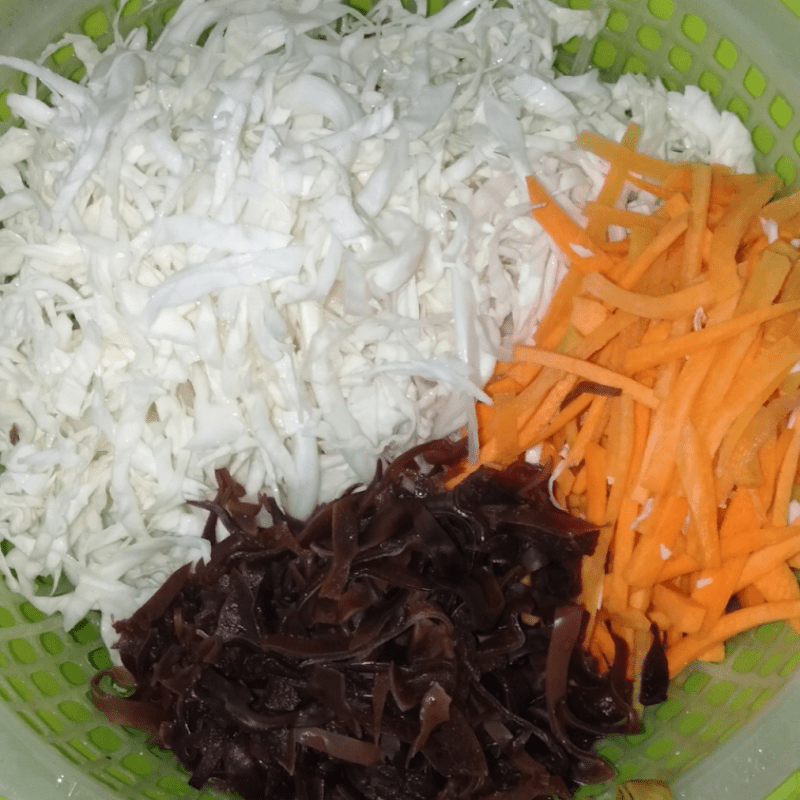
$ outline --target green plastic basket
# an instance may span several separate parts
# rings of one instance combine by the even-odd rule
[[[46,617],[0,582],[0,800],[161,800],[219,798],[214,792],[190,789],[186,772],[171,755],[151,746],[142,732],[112,727],[88,700],[87,683],[92,673],[111,664],[92,617],[65,634],[60,616]],[[729,641],[723,664],[693,664],[674,680],[668,700],[647,712],[643,734],[606,741],[602,753],[617,765],[620,778],[657,777],[672,781],[676,797],[685,800],[790,800],[800,797],[800,682],[800,636],[781,624],[772,624]],[[670,89],[696,83],[708,91],[719,107],[736,112],[752,133],[760,171],[777,171],[788,187],[797,187],[800,165],[800,0],[611,0],[607,25],[594,42],[573,40],[559,52],[557,64],[562,71],[578,73],[594,65],[608,81],[630,70],[662,79]],[[110,27],[118,10],[113,3],[94,0],[1,0],[0,5],[0,54],[36,57],[63,32],[83,32],[102,45],[110,43]],[[176,0],[128,0],[119,13],[122,32],[144,24],[155,38],[177,5]],[[69,45],[52,53],[47,64],[67,77],[81,78],[83,68]],[[0,69],[0,123],[9,117],[4,94],[22,88],[21,76]],[[568,0],[572,7],[589,8],[593,0]]]

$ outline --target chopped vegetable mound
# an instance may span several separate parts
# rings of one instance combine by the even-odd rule
[[[596,546],[596,528],[556,508],[548,498],[548,468],[520,463],[500,472],[483,467],[451,491],[444,488],[443,474],[465,454],[466,443],[438,440],[413,448],[376,473],[372,482],[318,508],[305,523],[283,513],[274,500],[262,495],[257,504],[243,501],[244,489],[220,469],[217,499],[197,504],[210,511],[205,533],[212,545],[210,561],[181,567],[133,617],[116,623],[123,667],[97,674],[93,682],[94,703],[115,722],[149,729],[191,769],[193,787],[210,782],[246,797],[347,798],[385,800],[569,797],[579,784],[611,778],[613,769],[589,749],[604,734],[637,731],[640,724],[631,704],[631,685],[624,679],[625,645],[619,640],[619,667],[602,676],[579,644],[586,613],[574,602],[580,590],[579,563]],[[116,682],[136,689],[126,698],[104,691],[109,673]],[[218,522],[229,534],[217,541]]]

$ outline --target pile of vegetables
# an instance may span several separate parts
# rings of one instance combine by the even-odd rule
[[[565,798],[581,784],[609,779],[614,771],[590,749],[605,734],[638,730],[637,707],[665,699],[668,680],[695,658],[721,659],[726,638],[761,623],[783,619],[800,626],[800,528],[793,520],[800,440],[795,411],[800,403],[800,194],[773,201],[779,182],[772,176],[737,175],[720,165],[669,163],[635,152],[640,129],[633,124],[619,144],[585,132],[578,143],[611,162],[605,183],[579,225],[532,176],[527,180],[534,216],[571,261],[531,344],[517,344],[484,389],[493,404],[478,404],[478,457],[470,457],[467,439],[425,443],[397,458],[366,487],[351,489],[301,523],[264,495],[255,503],[242,501],[244,490],[222,469],[216,501],[194,503],[210,512],[204,536],[212,542],[211,560],[180,569],[132,618],[116,624],[123,667],[110,671],[115,681],[135,689],[127,699],[103,691],[104,672],[92,683],[95,702],[114,721],[148,728],[192,770],[195,787],[209,780],[249,798],[273,792],[304,798]],[[626,208],[632,190],[661,198],[659,210],[649,216]],[[621,791],[668,791],[661,783]],[[229,531],[217,542],[218,521]]]
[[[795,412],[800,403],[800,241],[800,194],[772,200],[781,183],[776,176],[738,175],[719,165],[665,162],[634,151],[640,129],[634,124],[619,145],[586,131],[578,143],[610,162],[606,181],[597,198],[585,205],[582,225],[566,214],[533,176],[528,181],[533,214],[569,258],[570,267],[536,332],[534,345],[516,345],[511,361],[499,363],[486,389],[494,404],[479,404],[480,452],[477,460],[464,460],[448,479],[453,487],[484,465],[503,466],[527,454],[554,464],[550,490],[557,504],[599,526],[598,548],[583,561],[581,601],[591,616],[583,641],[601,664],[615,660],[614,633],[626,640],[632,656],[627,675],[637,676],[648,650],[652,623],[665,633],[670,674],[674,676],[695,658],[722,659],[725,639],[767,621],[786,620],[800,630],[800,590],[793,568],[800,567],[800,535],[791,501],[797,475],[800,438]],[[647,216],[625,209],[633,191],[655,195],[663,200],[658,212]]]
[[[595,740],[613,732],[637,732],[639,723],[625,669],[627,649],[622,638],[615,638],[616,655],[605,675],[580,645],[588,616],[575,601],[580,589],[580,561],[595,549],[597,528],[555,507],[548,496],[548,469],[519,462],[500,471],[483,466],[450,490],[444,487],[445,476],[466,453],[466,443],[440,440],[417,446],[378,471],[371,483],[318,508],[305,523],[287,515],[265,494],[255,503],[243,501],[244,489],[221,469],[216,500],[196,503],[209,512],[205,534],[212,544],[210,561],[180,568],[132,618],[116,623],[123,666],[110,671],[115,682],[135,688],[129,698],[107,693],[104,672],[93,679],[93,700],[114,722],[148,729],[191,770],[193,787],[211,782],[247,798],[388,800],[568,798],[579,785],[610,779],[614,769],[590,750]],[[655,703],[665,696],[667,681],[665,655],[656,635],[646,665],[642,699]],[[218,523],[228,531],[225,539],[217,540]]]
[[[154,42],[143,27],[124,35],[114,19],[99,44],[83,33],[69,34],[47,49],[59,63],[72,52],[86,74],[76,83],[40,64],[0,54],[0,65],[26,75],[27,92],[5,98],[16,123],[0,134],[0,403],[0,570],[10,587],[46,614],[62,613],[67,630],[96,608],[107,645],[115,640],[110,620],[129,616],[179,565],[208,555],[201,537],[204,517],[184,501],[203,497],[223,464],[251,494],[265,490],[300,518],[356,482],[368,482],[380,454],[446,435],[466,422],[492,371],[502,335],[526,340],[552,296],[564,260],[529,212],[524,176],[531,172],[577,210],[603,184],[603,162],[577,150],[574,139],[585,127],[618,140],[630,118],[648,121],[642,149],[661,156],[723,161],[738,171],[752,170],[753,143],[736,115],[715,110],[709,97],[695,86],[678,93],[631,73],[608,85],[595,72],[561,77],[554,70],[555,47],[578,36],[591,40],[604,24],[604,3],[591,10],[564,8],[547,0],[455,0],[428,18],[439,2],[342,3],[337,0],[183,0]],[[44,596],[38,578],[46,578],[61,590]]]

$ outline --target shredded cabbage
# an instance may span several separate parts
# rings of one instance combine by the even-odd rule
[[[573,146],[578,131],[587,127],[618,139],[632,117],[645,125],[645,149],[660,156],[714,159],[752,171],[750,139],[733,114],[719,114],[699,89],[675,94],[634,75],[605,86],[594,71],[574,78],[553,74],[554,47],[574,35],[592,37],[604,22],[602,13],[562,9],[545,0],[516,0],[502,9],[485,0],[456,0],[431,19],[408,11],[396,0],[382,2],[366,16],[330,0],[220,0],[185,0],[150,50],[141,30],[99,52],[88,37],[67,36],[88,70],[79,85],[20,59],[0,57],[0,63],[29,73],[29,93],[9,96],[8,105],[24,122],[0,136],[0,458],[0,537],[14,544],[0,564],[11,585],[48,613],[63,612],[67,629],[93,608],[102,610],[106,641],[111,641],[110,619],[129,616],[179,564],[207,555],[200,516],[184,501],[206,496],[215,468],[226,467],[250,492],[271,491],[300,518],[354,482],[370,479],[377,455],[466,426],[481,386],[508,342],[528,339],[564,268],[564,259],[529,214],[523,176],[533,171],[574,216],[603,180],[604,164]],[[54,590],[42,593],[39,576],[52,577]],[[36,98],[40,84],[51,91],[47,104]]]

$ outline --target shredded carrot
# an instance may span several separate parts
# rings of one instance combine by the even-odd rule
[[[608,304],[645,318],[659,320],[684,318],[693,314],[697,308],[714,301],[716,294],[716,287],[709,280],[696,284],[668,295],[658,297],[631,292],[621,288],[599,273],[593,273],[586,276],[583,282],[583,290]]]
[[[790,500],[800,457],[800,428],[795,424],[791,437],[782,459],[780,470],[777,477],[771,514],[773,525],[779,525],[788,518]]]
[[[712,461],[704,443],[692,423],[688,419],[682,431],[676,452],[676,459],[684,492],[689,501],[690,515],[690,524],[694,529],[694,535],[690,541],[696,545],[695,552],[690,551],[690,555],[697,556],[702,564],[708,567],[717,568],[721,567],[721,562],[717,516],[717,502]]]
[[[662,630],[672,676],[694,659],[721,660],[726,638],[764,621],[785,620],[800,630],[800,587],[791,568],[800,568],[800,525],[789,524],[790,503],[797,494],[800,430],[790,417],[800,406],[800,374],[791,373],[800,356],[800,252],[792,241],[800,232],[800,193],[771,202],[779,183],[773,176],[739,175],[720,165],[670,164],[635,151],[640,131],[633,125],[620,145],[587,131],[579,136],[580,145],[610,162],[599,196],[585,206],[586,229],[577,224],[533,177],[527,181],[533,213],[570,264],[530,344],[517,344],[486,388],[495,405],[478,405],[479,456],[450,469],[450,486],[482,465],[508,465],[536,445],[555,470],[553,494],[570,512],[583,515],[600,529],[595,551],[583,559],[581,600],[590,615],[582,641],[603,670],[613,662],[615,635],[630,647],[626,672],[636,678],[650,643],[652,622]],[[648,217],[625,207],[633,187],[661,199],[660,209]],[[768,241],[761,219],[778,223],[778,239]],[[622,241],[609,242],[609,225],[630,231]],[[742,609],[730,611],[735,596]]]
[[[771,306],[742,315],[710,327],[688,333],[658,345],[643,345],[630,351],[626,360],[626,369],[631,375],[648,368],[692,354],[725,341],[750,328],[788,314],[796,314],[800,309],[800,299]]]
[[[706,608],[695,600],[664,584],[658,584],[653,587],[652,600],[653,607],[663,613],[669,620],[670,626],[683,633],[696,633],[701,629],[706,615]]]
[[[658,408],[659,401],[655,394],[645,386],[626,376],[604,368],[585,360],[537,348],[517,344],[514,349],[515,358],[570,373],[592,381],[616,388],[631,395],[638,402],[650,408]]]
[[[688,636],[667,650],[667,656],[671,675],[675,675],[692,661],[710,648],[744,631],[766,623],[790,619],[800,616],[800,600],[788,601],[767,602],[723,615],[717,624],[704,636]]]

